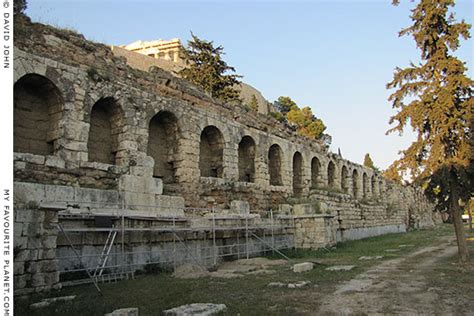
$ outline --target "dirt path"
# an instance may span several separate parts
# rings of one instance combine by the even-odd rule
[[[454,239],[451,237],[442,239],[437,246],[428,247],[403,257],[387,261],[370,269],[351,280],[336,287],[336,291],[322,299],[318,313],[325,314],[400,314],[411,315],[416,314],[443,315],[458,314],[459,310],[455,311],[456,302],[452,302],[455,298],[445,297],[439,288],[430,288],[427,280],[434,277],[433,268],[438,260],[455,254],[457,250]],[[466,310],[467,314],[474,315],[474,311]]]

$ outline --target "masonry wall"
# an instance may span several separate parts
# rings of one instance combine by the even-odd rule
[[[154,66],[147,71],[131,68],[124,57],[116,57],[107,46],[87,41],[81,35],[30,22],[22,17],[16,19],[14,75],[15,115],[19,118],[28,115],[24,108],[46,111],[40,127],[29,118],[15,120],[15,142],[14,165],[15,192],[18,196],[17,211],[19,205],[53,205],[53,209],[66,209],[73,206],[103,208],[116,204],[132,212],[165,216],[188,207],[231,209],[234,201],[245,201],[255,213],[286,209],[294,215],[299,204],[319,205],[302,213],[300,222],[304,232],[295,234],[300,246],[314,248],[340,240],[357,238],[392,231],[404,231],[408,226],[423,227],[434,224],[430,207],[419,191],[390,183],[373,170],[351,162],[329,152],[323,142],[299,137],[293,130],[270,117],[249,111],[244,106],[221,104],[190,84]],[[40,139],[33,133],[36,124],[43,135]],[[173,127],[154,119],[166,117]],[[240,145],[244,139],[252,147],[244,150]],[[49,289],[57,283],[55,279],[48,283]],[[322,212],[328,216],[310,218]],[[38,218],[38,227],[46,224]],[[164,140],[158,145],[157,135]]]

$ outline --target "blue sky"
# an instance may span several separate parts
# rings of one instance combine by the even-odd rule
[[[290,96],[301,106],[310,106],[315,114],[323,120],[328,127],[327,131],[333,138],[332,150],[336,152],[340,147],[343,157],[361,163],[366,152],[370,153],[376,165],[384,169],[397,158],[398,151],[409,146],[414,136],[409,130],[401,137],[395,134],[386,137],[389,117],[394,113],[387,99],[389,92],[384,87],[392,78],[395,67],[402,67],[419,60],[419,53],[410,37],[399,38],[397,34],[400,29],[410,25],[409,13],[414,4],[407,0],[397,7],[391,6],[391,0],[341,1],[264,1],[183,1],[63,0],[29,0],[27,14],[35,21],[73,29],[85,35],[88,39],[114,45],[127,44],[140,39],[146,40],[180,38],[185,44],[192,31],[201,38],[211,40],[224,47],[226,61],[244,76],[243,80],[255,87],[271,102],[281,96]],[[469,66],[469,76],[473,76],[474,58],[473,44],[472,39],[462,42],[461,49],[455,53]],[[454,11],[458,20],[463,19],[472,24],[474,6],[472,0],[457,1]]]

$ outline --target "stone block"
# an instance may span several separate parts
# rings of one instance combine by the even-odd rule
[[[328,271],[349,271],[355,268],[357,266],[353,265],[338,265],[336,266],[332,266],[325,269]]]
[[[293,214],[296,215],[305,215],[312,214],[314,213],[313,206],[310,204],[295,204],[293,207]]]
[[[230,206],[232,213],[235,213],[243,215],[248,215],[250,212],[250,206],[248,201],[237,200],[233,200],[232,202],[231,200]]]
[[[31,278],[31,283],[32,287],[38,287],[47,285],[45,281],[45,274],[41,273],[34,273]]]
[[[113,190],[106,190],[86,188],[75,188],[75,202],[82,203],[86,203],[84,204],[90,203],[94,206],[106,204],[118,204],[119,200],[119,196],[117,191]]]
[[[220,314],[225,312],[227,308],[224,304],[200,303],[195,303],[193,304],[183,305],[175,308],[163,311],[162,314],[168,316],[177,316],[194,315],[207,316]]]
[[[139,314],[139,309],[137,308],[124,308],[115,310],[111,313],[106,314],[103,316],[138,316]]]
[[[314,263],[308,262],[303,262],[305,263],[301,263],[293,265],[293,271],[296,273],[306,272],[312,270],[314,267]]]
[[[43,165],[45,162],[45,157],[40,155],[28,154],[24,153],[26,154],[23,154],[23,160],[32,164]]]
[[[45,185],[45,201],[48,202],[70,202],[74,201],[74,188],[70,186],[50,185]]]
[[[19,250],[16,255],[15,258],[15,263],[18,262],[22,262],[26,261],[37,260],[38,256],[38,250],[36,249],[27,249],[23,250]]]
[[[20,226],[17,228],[16,224],[22,223],[26,223],[35,222],[34,217],[36,210],[26,209],[16,209],[14,213],[15,217],[15,232],[19,227],[21,230],[21,226]]]
[[[28,241],[28,237],[22,236],[18,237],[17,236],[14,240],[14,245],[15,249],[20,250],[27,249]]]
[[[287,215],[291,214],[292,208],[293,208],[292,205],[288,204],[280,204],[278,207],[278,213],[282,214],[286,214]]]
[[[15,161],[14,164],[14,169],[17,170],[24,170],[26,167],[26,162],[20,161]]]
[[[15,196],[14,194],[15,203],[23,204],[27,204],[28,202],[32,201],[37,203],[45,199],[45,185],[33,183],[21,182],[14,182],[14,188]]]
[[[65,168],[65,162],[62,158],[55,156],[47,156],[45,161],[45,165],[49,167],[60,168]]]

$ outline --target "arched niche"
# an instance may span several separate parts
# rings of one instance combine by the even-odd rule
[[[268,155],[268,167],[270,179],[270,185],[279,185],[277,186],[283,185],[281,172],[282,162],[282,151],[279,145],[275,144],[274,144],[269,148]]]
[[[293,192],[295,196],[297,196],[301,195],[303,187],[303,158],[300,152],[296,152],[293,156]]]
[[[14,85],[14,152],[19,152],[36,154],[41,155],[53,155],[57,149],[55,142],[59,134],[59,122],[61,118],[64,103],[62,95],[56,85],[47,78],[43,76],[35,74],[27,74],[20,78]]]
[[[238,163],[239,181],[248,182],[255,182],[255,156],[256,150],[255,141],[249,136],[244,136],[240,142],[238,148]]]
[[[327,169],[328,183],[328,187],[333,188],[335,188],[336,184],[336,169],[335,164],[331,161],[329,161]]]
[[[123,112],[116,100],[112,97],[106,97],[98,100],[92,107],[90,115],[90,127],[87,147],[88,149],[89,161],[110,164],[115,164],[115,156],[118,150],[119,140],[119,136],[122,131],[123,121],[124,117]]]
[[[162,179],[164,184],[168,184],[175,183],[175,162],[178,149],[179,131],[177,118],[174,114],[168,111],[160,111],[150,120],[149,127],[149,132],[147,154],[153,158],[154,160],[153,176]]]
[[[341,170],[341,187],[344,193],[349,193],[349,177],[348,170],[346,166],[343,166]]]
[[[200,173],[202,177],[210,177],[223,178],[223,159],[224,139],[222,134],[218,128],[214,126],[207,126],[202,132],[200,138],[200,148],[199,163]]]
[[[311,161],[311,186],[312,188],[316,188],[317,187],[319,183],[319,179],[320,175],[321,164],[318,158],[316,157],[314,157]]]

